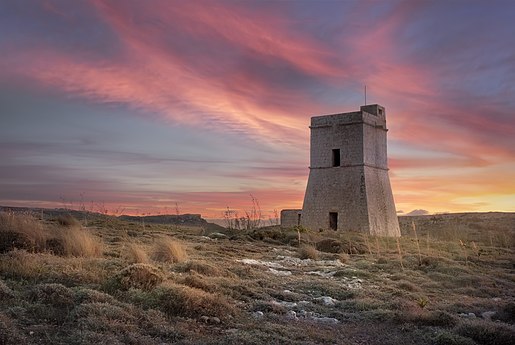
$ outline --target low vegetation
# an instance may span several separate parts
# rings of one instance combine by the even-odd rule
[[[273,226],[251,230],[229,230],[211,237],[205,228],[166,225],[92,215],[81,219],[80,214],[49,216],[38,214],[0,212],[0,344],[250,344],[455,344],[512,344],[515,336],[514,224],[496,223],[499,218],[476,215],[477,220],[467,223],[464,219],[473,216],[448,216],[442,221],[436,218],[403,219],[405,232],[401,239],[379,238],[355,233],[317,232]]]

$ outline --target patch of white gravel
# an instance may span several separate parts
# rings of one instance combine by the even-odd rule
[[[292,275],[292,272],[287,270],[276,270],[272,268],[269,267],[269,271],[273,274],[277,276],[288,276]]]
[[[265,266],[266,267],[278,269],[284,269],[285,267],[278,263],[274,262],[261,260],[249,259],[241,259],[235,261],[240,262],[249,265]]]

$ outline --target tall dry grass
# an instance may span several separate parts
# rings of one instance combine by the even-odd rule
[[[153,248],[152,258],[156,261],[162,262],[166,262],[177,263],[187,260],[188,256],[182,244],[169,238],[162,238],[157,241]]]
[[[315,247],[311,245],[304,245],[300,247],[299,246],[298,252],[299,258],[302,259],[309,259],[316,260],[319,258],[319,254]]]
[[[8,212],[0,212],[0,252],[6,252],[14,248],[23,249],[30,251],[39,251],[44,249],[48,234],[42,223],[30,214],[19,214]]]
[[[133,264],[140,263],[149,263],[150,261],[148,256],[146,252],[142,246],[136,243],[130,243],[125,246],[124,256],[128,262]]]
[[[98,238],[87,230],[79,227],[70,227],[72,228],[58,229],[55,234],[55,240],[58,245],[62,255],[66,256],[85,257],[99,257],[102,255],[103,245]]]

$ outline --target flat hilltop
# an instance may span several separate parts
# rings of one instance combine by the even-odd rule
[[[513,213],[463,214],[428,216],[399,217],[403,235],[400,239],[375,237],[355,233],[311,232],[301,228],[285,229],[275,226],[243,231],[211,227],[196,217],[188,218],[200,223],[157,221],[70,212],[51,213],[39,210],[18,209],[0,212],[0,344],[393,344],[511,344],[515,338],[515,217]]]

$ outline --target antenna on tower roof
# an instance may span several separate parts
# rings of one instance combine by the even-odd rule
[[[367,87],[365,83],[364,88],[364,105],[367,105]]]

